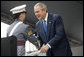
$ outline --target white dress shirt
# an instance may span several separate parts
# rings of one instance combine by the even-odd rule
[[[46,21],[46,25],[47,25],[48,13],[46,13],[46,16],[44,20],[42,21],[46,20],[44,21]],[[50,48],[52,47],[47,43],[47,44],[49,47]],[[45,22],[43,22],[43,23],[44,23]]]

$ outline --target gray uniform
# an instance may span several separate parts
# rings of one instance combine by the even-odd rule
[[[14,30],[13,35],[17,37],[17,41],[25,41],[27,39],[28,35],[27,36],[28,30],[28,25],[27,25],[23,23],[22,23]],[[16,19],[10,26],[7,30],[7,35],[8,37],[10,33],[14,26],[19,22],[21,21],[18,19]],[[25,38],[25,36],[26,36],[26,37]]]
[[[36,38],[34,37],[36,36],[31,35],[30,37],[28,34],[29,30],[27,29],[29,29],[29,25],[27,25],[23,23],[19,24],[19,26],[17,26],[12,35],[16,36],[17,37],[17,41],[19,41],[26,42],[24,41],[28,40],[33,44],[38,47],[39,46],[38,43],[36,43],[38,39]],[[19,45],[21,46],[17,46],[17,56],[24,56],[25,54],[25,46],[23,45]],[[10,26],[7,31],[7,35],[8,37],[10,33],[14,26],[19,22],[21,21],[18,19],[16,19]]]
[[[22,23],[18,26],[17,26],[12,35],[13,35],[17,37],[17,41],[21,41],[24,42],[29,38],[28,33],[28,25],[27,25],[23,23]],[[24,56],[25,54],[25,46],[23,45],[19,45],[21,46],[17,46],[17,56]],[[16,19],[10,26],[7,31],[7,35],[8,37],[10,33],[14,26],[19,22],[21,21],[18,19]]]

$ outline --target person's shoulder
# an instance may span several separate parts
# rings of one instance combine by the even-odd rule
[[[60,15],[55,13],[53,14],[54,13],[49,13],[49,15],[52,15],[54,17],[59,17]]]
[[[24,28],[28,28],[30,26],[28,24],[22,23],[22,24]]]
[[[58,14],[54,14],[50,13],[50,15],[51,15],[53,20],[57,20],[62,17]]]

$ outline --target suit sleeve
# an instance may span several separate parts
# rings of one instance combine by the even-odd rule
[[[60,42],[64,37],[63,38],[64,34],[64,29],[63,22],[61,16],[54,16],[55,26],[54,24],[55,28],[54,27],[55,31],[55,35],[54,36],[48,43],[52,48],[53,46],[54,45],[58,45]]]
[[[37,25],[39,24],[36,24],[36,27],[37,37],[40,42],[40,49],[42,47],[43,43],[43,42],[38,31],[38,26]]]

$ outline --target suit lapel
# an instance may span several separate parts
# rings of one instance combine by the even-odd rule
[[[52,22],[51,18],[52,20],[52,16],[49,14],[48,13],[47,25],[47,40],[49,38],[49,34],[51,29]]]
[[[40,28],[44,39],[46,40],[45,34],[43,26],[43,22],[41,20],[40,22]]]

